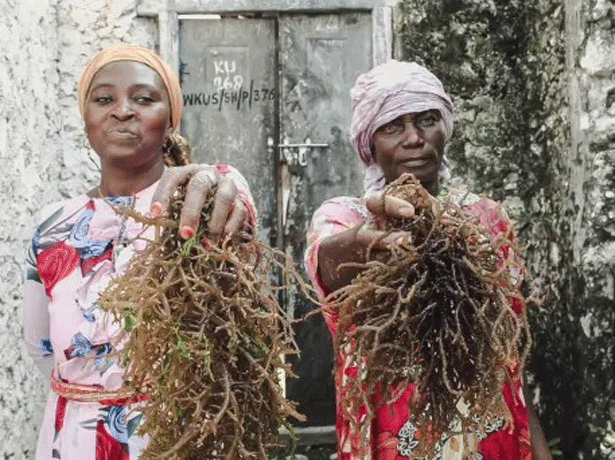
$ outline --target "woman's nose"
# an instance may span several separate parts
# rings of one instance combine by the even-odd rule
[[[404,135],[403,141],[404,145],[412,146],[417,145],[423,145],[424,141],[420,134],[419,130],[416,128],[412,122],[407,122],[409,123],[405,123],[403,135]]]
[[[134,115],[134,111],[131,105],[131,101],[127,98],[123,99],[120,99],[115,106],[112,115],[121,120],[128,119]]]

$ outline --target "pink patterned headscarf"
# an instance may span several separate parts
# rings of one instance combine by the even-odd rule
[[[350,92],[353,108],[350,139],[360,158],[367,168],[365,183],[366,190],[382,188],[383,179],[372,152],[372,137],[378,128],[402,115],[436,109],[440,112],[445,126],[447,140],[452,136],[454,117],[454,107],[450,98],[446,93],[440,80],[431,72],[419,64],[391,60],[375,67],[368,72],[359,76]],[[442,172],[445,176],[448,172],[446,167]]]

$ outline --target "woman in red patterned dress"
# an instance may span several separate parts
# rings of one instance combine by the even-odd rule
[[[359,271],[355,266],[342,264],[366,261],[367,248],[376,240],[372,253],[383,250],[401,236],[398,232],[389,235],[369,222],[378,222],[373,216],[408,217],[414,216],[414,208],[408,202],[389,196],[383,199],[381,193],[385,185],[404,174],[413,174],[431,195],[439,200],[453,200],[495,236],[512,230],[512,224],[502,207],[492,200],[459,190],[449,190],[444,184],[448,171],[444,157],[444,147],[453,130],[453,106],[440,81],[430,71],[415,63],[404,63],[392,60],[360,76],[351,92],[353,105],[351,140],[366,168],[364,185],[366,192],[363,198],[339,197],[326,201],[314,214],[309,232],[305,265],[323,303],[327,295],[349,284]],[[411,383],[391,405],[381,406],[376,412],[367,431],[358,431],[337,407],[338,460],[403,460],[417,458],[420,433],[413,424],[407,407],[414,391]],[[511,415],[510,420],[496,419],[476,435],[478,442],[477,458],[489,460],[551,460],[538,419],[527,397],[521,377],[511,383],[505,383],[502,392]],[[434,459],[451,460],[464,458],[464,436],[444,433],[435,447]],[[338,389],[345,380],[354,378],[359,370],[344,365],[344,355],[337,356],[336,383]],[[324,303],[323,312],[331,333],[335,335],[338,315]],[[356,414],[358,421],[366,414]],[[361,448],[368,444],[368,453]]]

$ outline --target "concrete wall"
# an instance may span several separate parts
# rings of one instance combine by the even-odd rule
[[[76,104],[76,81],[87,59],[104,44],[125,41],[153,47],[159,36],[154,19],[136,18],[136,0],[10,0],[0,2],[0,150],[2,205],[0,220],[0,458],[21,460],[33,458],[38,428],[46,397],[48,384],[25,354],[21,339],[21,322],[20,307],[25,249],[31,234],[36,212],[45,203],[85,191],[94,183],[97,166],[88,158],[83,128]]]
[[[32,222],[32,216],[51,177],[58,169],[55,161],[61,123],[56,87],[59,81],[55,60],[58,53],[56,26],[56,9],[50,0],[42,0],[31,4],[13,2],[0,4],[0,160],[3,172],[0,176],[0,188],[3,194],[3,208],[0,216],[0,335],[0,437],[3,441],[0,448],[6,458],[25,458],[32,455],[37,427],[45,394],[45,385],[24,353],[21,341],[19,309],[21,292],[24,247]]]

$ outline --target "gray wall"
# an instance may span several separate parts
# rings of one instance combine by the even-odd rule
[[[86,60],[103,44],[124,40],[152,47],[157,41],[158,32],[155,20],[136,17],[136,0],[11,0],[0,2],[0,162],[1,166],[0,185],[3,206],[0,221],[0,458],[32,459],[48,385],[26,355],[21,340],[21,321],[20,306],[25,250],[32,231],[36,212],[45,203],[84,192],[94,181],[96,171],[94,163],[88,159],[82,122],[76,104],[76,82]]]

